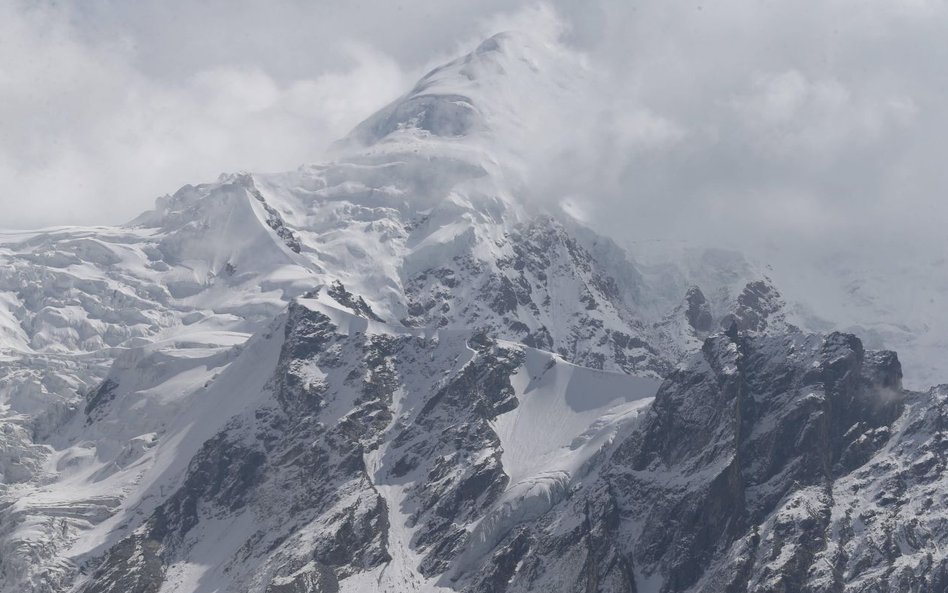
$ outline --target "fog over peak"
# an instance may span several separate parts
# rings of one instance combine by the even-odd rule
[[[99,0],[80,5],[10,2],[0,7],[4,70],[0,82],[0,108],[5,124],[0,146],[0,180],[5,188],[3,227],[115,223],[132,218],[162,193],[233,170],[281,170],[321,159],[327,147],[368,116],[409,89],[428,70],[468,51],[499,30],[525,31],[559,51],[558,72],[549,74],[564,93],[518,93],[524,123],[519,148],[530,190],[537,198],[567,204],[571,212],[614,236],[745,246],[766,242],[784,249],[824,245],[896,248],[910,240],[931,249],[943,247],[940,225],[946,212],[940,196],[948,184],[940,158],[948,138],[947,98],[940,57],[948,52],[945,6],[940,3],[837,0],[776,5],[738,0],[721,3],[614,2],[488,3],[448,7],[436,2],[381,3],[226,2],[126,4]]]

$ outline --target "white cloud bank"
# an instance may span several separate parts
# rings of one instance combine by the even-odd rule
[[[317,159],[325,146],[370,113],[408,88],[425,67],[469,47],[478,36],[505,28],[526,28],[537,34],[557,37],[596,73],[574,104],[562,106],[571,126],[537,131],[534,176],[540,188],[613,234],[731,242],[737,235],[804,245],[814,240],[888,245],[923,238],[942,246],[948,170],[941,162],[948,149],[948,6],[936,1],[840,0],[686,2],[605,0],[541,4],[509,2],[305,2],[301,0],[176,2],[95,0],[70,8],[10,0],[0,4],[0,143],[0,227],[122,222],[149,206],[155,196],[232,170],[279,170]]]
[[[157,76],[140,68],[132,39],[115,37],[94,43],[83,40],[83,31],[59,9],[0,4],[0,104],[0,184],[3,188],[1,227],[75,223],[116,223],[129,219],[148,206],[155,197],[185,183],[213,179],[220,172],[241,169],[284,169],[318,156],[328,142],[401,91],[407,80],[395,60],[365,45],[347,41],[338,50],[339,62],[311,75],[279,79],[256,64],[222,61],[170,77]]]

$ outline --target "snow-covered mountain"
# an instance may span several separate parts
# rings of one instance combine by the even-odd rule
[[[557,48],[522,35],[503,34],[428,74],[412,90],[337,142],[331,161],[284,174],[224,174],[217,182],[183,188],[125,226],[0,233],[0,591],[64,592],[545,591],[944,591],[946,586],[945,388],[906,392],[895,354],[866,350],[854,335],[807,333],[834,329],[794,287],[788,303],[772,271],[728,250],[690,249],[663,257],[628,250],[531,194],[519,157],[542,113],[524,112],[524,96],[539,94],[565,101],[584,70]],[[838,323],[888,337],[858,317],[859,306]]]

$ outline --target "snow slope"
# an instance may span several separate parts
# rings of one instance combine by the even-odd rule
[[[417,506],[423,473],[407,481],[394,474],[401,448],[398,437],[424,421],[419,418],[451,382],[468,373],[479,357],[494,355],[471,347],[471,332],[410,330],[374,322],[310,298],[302,300],[244,345],[152,344],[123,355],[82,414],[77,414],[55,439],[56,453],[49,455],[40,471],[44,479],[18,485],[15,507],[6,511],[18,521],[6,539],[4,586],[10,588],[83,580],[81,566],[116,548],[160,517],[174,517],[174,501],[188,488],[207,490],[206,475],[194,483],[196,464],[215,442],[237,442],[246,455],[273,442],[260,422],[275,406],[287,413],[296,409],[287,399],[298,388],[302,397],[314,388],[323,396],[315,419],[323,427],[340,426],[366,403],[372,381],[394,364],[388,399],[372,415],[385,418],[378,431],[364,434],[364,485],[335,503],[362,505],[357,500],[380,500],[388,510],[387,561],[376,570],[338,580],[342,590],[362,591],[367,578],[402,591],[405,581],[435,584],[416,568],[421,555],[411,540],[417,530],[405,509]],[[517,424],[517,435],[500,427],[499,444],[485,423],[486,450],[472,452],[478,457],[501,450],[501,469],[517,479],[494,503],[499,510],[473,526],[475,540],[488,522],[498,539],[518,522],[532,518],[524,489],[543,488],[550,470],[557,472],[564,488],[583,477],[583,467],[629,425],[657,387],[656,381],[574,367],[547,353],[507,344],[495,346],[514,365],[504,371],[515,386],[510,405],[520,400],[526,413],[508,412],[495,418],[496,426]],[[219,511],[200,512],[186,531],[186,545],[164,540],[172,559],[163,570],[161,591],[197,591],[229,589],[254,578],[249,566],[232,573],[220,570],[240,559],[240,563],[271,561],[254,533],[266,528],[266,542],[278,537],[281,512],[275,509],[281,498],[303,494],[283,491],[294,466],[275,461],[262,470],[273,475],[254,484],[223,482],[221,488],[249,488],[253,492],[232,491]],[[332,534],[331,512],[297,529],[293,540],[313,543]],[[320,439],[320,429],[295,436],[292,416],[278,423],[282,450],[299,446],[296,439]],[[518,456],[525,438],[533,441],[532,452],[556,463],[524,468]],[[335,498],[348,487],[327,478],[337,475],[330,469],[322,489]],[[235,512],[232,499],[253,496],[249,511]],[[535,401],[554,415],[534,416]],[[109,590],[97,585],[97,572],[87,590]],[[528,385],[525,378],[535,373],[539,383]],[[574,411],[567,421],[554,411]],[[36,556],[35,544],[46,546],[45,553]],[[541,432],[547,437],[543,441],[529,438]],[[334,437],[326,435],[326,446],[332,446]],[[360,368],[364,378],[352,382]],[[338,357],[352,351],[363,355]],[[287,372],[298,380],[280,378]],[[589,387],[609,387],[604,393]]]
[[[853,592],[884,583],[936,592],[945,558],[919,534],[943,534],[943,388],[920,394],[904,392],[889,354],[868,353],[851,340],[801,333],[849,328],[871,347],[902,347],[909,386],[945,379],[940,261],[899,262],[882,271],[830,252],[821,266],[790,267],[777,256],[765,265],[723,249],[615,243],[532,196],[522,163],[535,127],[548,124],[529,97],[568,102],[586,72],[556,47],[520,34],[503,34],[426,75],[414,88],[339,140],[329,161],[278,174],[224,174],[215,182],[181,188],[126,225],[0,233],[0,591],[82,592],[547,590],[568,581],[578,590],[714,590],[737,565],[741,590],[776,590],[804,566],[809,583]],[[846,417],[823,427],[863,462],[814,483],[805,469],[824,466],[798,451],[808,442],[777,428],[798,427],[803,409],[816,419]],[[863,393],[897,395],[898,414],[850,418],[810,407]],[[755,481],[770,463],[801,479],[771,501]],[[786,530],[821,543],[818,550],[772,543]],[[892,539],[893,526],[924,509],[932,518]],[[676,522],[682,510],[710,531],[691,531]],[[733,422],[732,394],[754,395]],[[768,560],[747,561],[749,546],[764,546]],[[708,450],[685,450],[699,440]]]

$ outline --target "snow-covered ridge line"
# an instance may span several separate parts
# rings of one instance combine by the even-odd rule
[[[128,495],[112,502],[112,517],[102,516],[90,525],[69,523],[61,536],[68,540],[80,536],[65,555],[77,566],[102,562],[111,563],[128,542],[157,537],[153,519],[128,522],[127,514],[132,511],[142,520],[151,512],[167,514],[175,497],[189,496],[196,462],[224,442],[255,451],[259,437],[239,427],[259,423],[271,406],[313,406],[304,401],[315,396],[327,427],[342,427],[361,406],[378,404],[364,400],[371,384],[386,393],[391,380],[400,381],[383,413],[390,419],[378,435],[367,433],[365,445],[379,451],[368,456],[363,494],[396,505],[416,505],[423,473],[406,483],[396,479],[405,433],[438,418],[437,403],[456,380],[484,380],[497,361],[511,357],[513,411],[498,415],[499,443],[486,423],[478,434],[488,442],[501,457],[501,470],[517,477],[496,504],[498,511],[483,520],[472,534],[468,557],[476,559],[488,551],[483,542],[497,541],[517,525],[538,516],[534,501],[546,499],[548,507],[557,499],[548,497],[586,475],[583,470],[655,391],[656,382],[576,367],[551,354],[509,343],[493,345],[469,331],[433,330],[426,332],[391,326],[354,315],[317,298],[303,298],[291,303],[289,312],[233,355],[218,351],[192,354],[161,375],[153,372],[179,355],[153,348],[121,363],[102,387],[112,393],[96,401],[85,416],[73,424],[74,435],[85,438],[102,431],[92,457],[72,453],[91,446],[88,440],[65,449],[72,466],[85,468],[80,472],[70,471],[67,484],[78,498],[54,504],[70,506],[99,496],[94,492],[124,490]],[[544,436],[532,445],[533,454],[558,459],[548,464],[563,476],[551,492],[546,489],[548,470],[541,467],[518,469],[522,464],[504,451],[517,452],[525,442]],[[170,590],[185,591],[200,578],[199,560],[183,559],[162,569]],[[362,387],[349,394],[359,383],[351,384],[353,372],[362,367],[358,360],[339,360],[339,353],[353,348],[379,354],[365,354],[378,361],[363,370]],[[211,517],[200,519],[202,538],[241,537],[229,521],[220,525],[221,535],[211,535]],[[139,426],[119,422],[142,404],[149,406]],[[154,394],[171,397],[173,383],[181,393],[174,402],[151,401]],[[597,374],[600,386],[612,386],[605,392],[585,393]],[[93,592],[107,573],[98,571],[88,585]],[[393,508],[388,521],[412,522]],[[418,582],[431,582],[414,568],[410,568]],[[431,361],[419,367],[416,351]],[[553,416],[561,420],[558,429],[548,423]],[[182,384],[190,369],[201,371]],[[410,534],[400,545],[414,547]],[[546,415],[533,415],[532,409],[545,409]],[[117,581],[132,586],[125,576]],[[467,402],[451,403],[467,409]],[[516,436],[508,428],[517,425]]]
[[[945,390],[905,392],[896,355],[867,349],[855,336],[806,334],[834,327],[788,295],[828,286],[806,282],[785,291],[781,275],[725,250],[688,249],[660,257],[641,245],[625,250],[557,209],[529,202],[518,167],[518,135],[530,121],[522,99],[568,90],[575,64],[561,63],[556,48],[504,34],[434,72],[338,145],[334,161],[273,175],[225,174],[215,183],[186,186],[125,227],[0,233],[0,593],[299,593],[303,591],[521,593],[540,590],[687,593],[771,591],[797,587],[855,593],[872,588],[940,593],[946,589]],[[857,274],[854,304],[839,296],[849,325],[870,311],[864,334],[910,340],[920,326],[898,326],[897,313],[866,297]],[[934,324],[916,345],[938,352]]]

